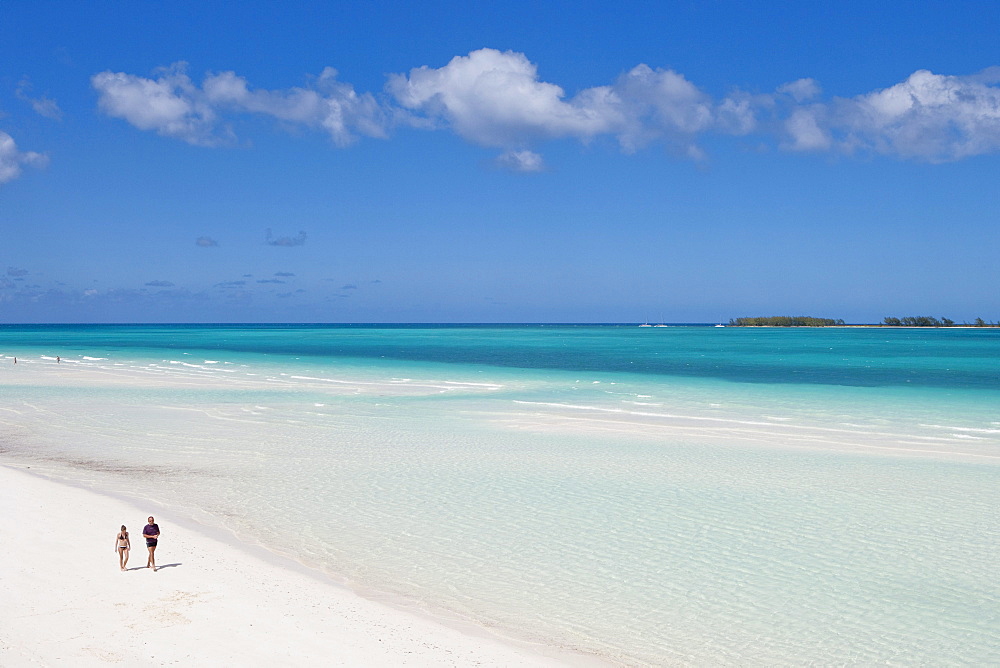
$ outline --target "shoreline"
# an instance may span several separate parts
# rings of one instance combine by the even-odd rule
[[[961,584],[966,571],[989,581],[983,546],[992,529],[973,523],[995,491],[979,461],[998,450],[994,379],[981,394],[971,382],[959,388],[836,387],[833,383],[748,385],[701,374],[688,382],[609,371],[483,369],[479,366],[300,359],[288,352],[221,355],[167,345],[149,352],[86,345],[77,364],[23,348],[25,364],[0,366],[9,397],[0,411],[0,461],[57,483],[126,502],[128,511],[101,513],[91,497],[75,504],[100,521],[95,536],[126,522],[134,535],[152,513],[166,533],[159,552],[172,550],[181,525],[198,533],[183,554],[215,550],[199,571],[228,571],[230,553],[246,553],[304,577],[308,584],[244,596],[236,611],[216,605],[211,622],[255,610],[280,647],[303,645],[303,653],[282,659],[265,646],[273,663],[297,665],[327,654],[325,626],[341,627],[343,615],[323,604],[328,585],[393,608],[478,638],[526,649],[527,655],[486,665],[547,665],[537,653],[574,665],[599,662],[655,665],[753,655],[772,665],[832,656],[883,659],[878,637],[892,634],[913,662],[949,656],[989,657],[990,629],[942,595],[940,613],[928,619],[915,609],[884,604],[912,576],[959,582],[951,589],[978,600],[995,599],[992,588]],[[109,578],[117,556],[96,544],[97,565],[57,564],[38,582],[57,592],[81,573]],[[66,526],[85,536],[59,509],[14,527],[6,543]],[[978,366],[937,362],[927,366],[977,378],[993,367],[991,337],[960,337],[985,341]],[[282,628],[297,595],[304,614],[327,618],[303,640]],[[169,630],[188,641],[197,620],[161,593],[147,601],[179,615]],[[841,572],[858,585],[812,609],[802,593],[829,587]],[[100,638],[99,649],[131,643],[130,636],[79,629],[75,615],[67,623],[73,637]],[[0,588],[4,565],[88,550],[56,541],[20,560],[0,558]],[[924,641],[937,619],[967,626],[970,633],[946,635],[949,649]],[[909,529],[918,515],[957,529],[950,538]],[[880,570],[914,548],[934,561]],[[246,629],[228,624],[195,641],[214,643]],[[710,332],[680,339],[694,355],[716,337]],[[48,637],[7,640],[0,615],[0,645],[31,648]],[[873,362],[851,345],[844,365],[833,351],[832,367]],[[74,591],[78,612],[108,597],[99,587],[89,598]],[[160,611],[132,606],[114,628]],[[367,649],[365,665],[409,663]],[[815,559],[775,548],[805,541]],[[62,634],[64,624],[47,622],[57,608],[30,614]],[[894,527],[872,544],[864,527]],[[760,609],[775,621],[754,636]],[[224,648],[226,664],[244,657],[239,646]],[[162,571],[173,579],[188,574],[186,563]],[[809,617],[789,613],[781,600],[809,609]],[[857,530],[843,525],[843,514],[860,514]],[[915,461],[934,451],[946,465]],[[193,593],[221,594],[203,581]],[[244,581],[233,581],[223,590],[243,593]],[[0,593],[19,609],[29,600]],[[940,338],[912,332],[918,343]],[[704,517],[720,530],[707,535]],[[572,647],[584,655],[562,660]],[[739,535],[738,551],[724,541]],[[442,666],[437,656],[419,661]],[[782,370],[797,373],[793,359]]]
[[[609,665],[597,658],[502,637],[467,620],[433,617],[429,613],[371,592],[369,598],[300,562],[221,531],[213,532],[190,517],[173,517],[159,509],[152,510],[163,531],[156,573],[144,568],[146,553],[141,537],[141,524],[154,502],[108,494],[68,481],[54,479],[9,463],[0,463],[0,499],[10,512],[0,519],[0,595],[7,603],[0,612],[0,664],[8,666],[48,665],[70,661],[75,665],[118,663],[209,665],[255,664],[302,665],[320,660],[330,665],[396,666],[401,665],[562,666]],[[127,572],[115,571],[116,555],[110,548],[116,528],[124,522],[134,539]]]

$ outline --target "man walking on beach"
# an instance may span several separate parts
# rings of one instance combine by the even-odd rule
[[[152,568],[156,573],[155,558],[154,554],[157,544],[157,540],[160,533],[158,525],[156,524],[153,516],[149,516],[147,525],[144,528],[143,533],[149,554],[147,564],[147,568]]]

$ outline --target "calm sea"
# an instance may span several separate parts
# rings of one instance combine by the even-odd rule
[[[0,326],[0,460],[154,503],[161,522],[183,515],[297,559],[366,594],[387,597],[437,615],[469,619],[510,637],[579,650],[627,665],[798,665],[807,664],[986,665],[1000,659],[1000,329],[767,329],[556,325],[444,326],[179,325],[175,326]]]

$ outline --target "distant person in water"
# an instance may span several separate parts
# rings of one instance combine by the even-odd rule
[[[116,551],[119,555],[120,569],[125,572],[130,551],[130,541],[128,532],[125,525],[122,525],[121,528],[116,537]]]
[[[147,568],[151,568],[156,572],[155,557],[154,553],[157,545],[157,540],[160,533],[159,526],[155,523],[154,516],[149,516],[147,525],[144,528],[143,533],[146,543],[149,555],[147,563]]]
[[[61,363],[61,357],[59,356],[57,356],[57,363]]]

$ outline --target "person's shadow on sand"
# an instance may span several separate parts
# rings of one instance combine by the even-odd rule
[[[178,562],[176,563],[166,564],[157,566],[157,570],[161,570],[167,568],[178,567],[182,565],[182,562]],[[146,570],[148,568],[145,566],[138,566],[136,567],[131,567],[126,569],[127,572],[134,571],[142,570]]]

